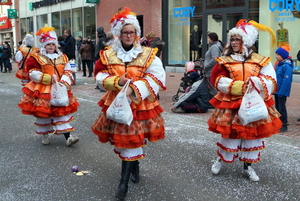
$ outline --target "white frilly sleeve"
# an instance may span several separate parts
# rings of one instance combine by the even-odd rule
[[[145,75],[143,79],[133,82],[134,88],[134,92],[131,96],[131,98],[134,102],[138,104],[143,100],[147,98],[151,101],[155,101],[157,95],[160,90],[165,90],[166,74],[161,61],[158,57],[155,57],[155,58],[151,64],[147,69],[145,73]]]

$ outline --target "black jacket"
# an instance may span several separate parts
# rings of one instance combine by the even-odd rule
[[[105,46],[104,46],[103,42],[104,42],[106,38],[106,33],[105,35],[104,28],[101,26],[97,28],[98,36],[98,40],[95,51],[95,60],[98,60],[100,58],[99,54],[100,50],[103,50]]]
[[[2,53],[2,58],[0,59],[4,60],[12,58],[11,57],[11,49],[9,47],[5,48],[3,46]]]
[[[74,37],[71,34],[65,38],[65,44],[63,49],[63,53],[66,54],[69,60],[71,59],[75,59],[76,58],[75,55],[75,51],[76,41]]]

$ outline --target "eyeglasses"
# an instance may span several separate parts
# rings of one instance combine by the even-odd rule
[[[56,46],[55,43],[49,43],[45,46],[52,46],[50,45],[55,46]]]
[[[120,33],[124,36],[131,36],[131,37],[136,35],[136,32],[122,32]]]
[[[239,38],[232,38],[231,37],[230,42],[241,42],[243,40]]]

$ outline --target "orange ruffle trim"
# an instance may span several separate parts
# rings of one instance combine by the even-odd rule
[[[29,73],[24,71],[23,69],[18,69],[15,75],[17,79],[18,78],[22,80],[29,80],[30,78],[29,77]]]
[[[165,134],[164,121],[160,114],[156,117],[145,120],[133,120],[130,126],[123,124],[118,123],[113,121],[106,118],[105,113],[101,113],[94,123],[91,128],[94,133],[98,136],[100,142],[105,143],[109,142],[116,147],[121,148],[136,148],[141,147],[146,145],[146,138],[151,142],[155,142],[161,140],[165,138]]]
[[[79,103],[77,102],[77,98],[69,91],[68,90],[69,101],[69,105],[67,106],[51,106],[50,103],[50,94],[43,94],[39,93],[39,91],[32,92],[27,88],[25,87],[22,89],[25,94],[24,95],[21,99],[18,105],[18,106],[22,111],[23,114],[28,115],[32,115],[36,117],[42,118],[57,117],[63,116],[76,112],[78,109]]]

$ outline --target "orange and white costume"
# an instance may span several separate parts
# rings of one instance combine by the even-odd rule
[[[54,132],[56,135],[72,131],[75,129],[68,123],[74,119],[73,118],[72,113],[77,111],[79,104],[71,92],[71,86],[74,82],[71,67],[68,61],[68,58],[57,49],[55,53],[51,54],[46,52],[44,46],[48,42],[57,44],[55,31],[51,31],[54,35],[51,40],[47,40],[50,36],[48,31],[48,36],[43,41],[40,53],[34,53],[26,60],[26,69],[29,75],[30,82],[25,85],[22,90],[24,94],[18,105],[23,114],[36,116],[36,120],[35,124],[37,127],[36,133],[42,135],[46,135]],[[51,106],[50,101],[51,97],[50,92],[53,82],[53,75],[56,75],[57,81],[64,84],[68,90],[69,104],[68,106]]]
[[[160,60],[156,55],[157,49],[138,46],[127,52],[120,47],[120,51],[115,52],[112,48],[100,52],[100,59],[96,62],[95,67],[96,80],[99,87],[108,90],[101,99],[98,104],[101,108],[101,113],[94,123],[92,127],[93,132],[99,137],[99,141],[103,143],[109,142],[115,146],[115,151],[122,160],[137,160],[145,157],[142,148],[146,143],[146,139],[153,142],[164,139],[164,121],[161,115],[163,111],[157,99],[157,94],[160,89],[165,90],[165,72]],[[134,89],[134,93],[130,97],[132,100],[131,107],[133,114],[133,120],[130,126],[112,121],[106,118],[105,112],[122,87],[118,85],[119,78],[127,71],[127,78],[134,78],[130,86]]]
[[[25,86],[29,81],[29,77],[28,72],[26,69],[26,61],[30,56],[30,55],[39,51],[39,48],[33,47],[34,43],[34,39],[32,35],[27,33],[23,40],[23,44],[25,44],[19,47],[18,51],[15,56],[15,59],[18,65],[18,69],[15,75],[16,77],[20,79],[22,84],[20,85]]]
[[[246,163],[255,163],[260,161],[260,151],[265,148],[263,139],[278,133],[281,127],[280,114],[275,108],[274,101],[271,95],[276,92],[277,87],[275,71],[270,61],[270,57],[266,57],[253,52],[251,48],[257,38],[258,30],[266,30],[270,32],[273,37],[273,45],[277,42],[274,33],[270,28],[252,21],[240,20],[234,28],[229,31],[228,38],[228,44],[231,37],[237,35],[242,37],[242,47],[239,52],[228,54],[230,46],[228,45],[225,49],[224,56],[216,58],[217,64],[213,69],[211,76],[212,83],[219,92],[210,102],[215,108],[208,121],[209,130],[213,132],[221,135],[221,139],[217,143],[218,149],[217,153],[221,160],[231,164],[238,156],[238,152],[241,151],[240,160]],[[255,83],[255,87],[263,95],[265,103],[269,113],[268,119],[264,119],[253,122],[243,126],[237,114],[249,82]]]

